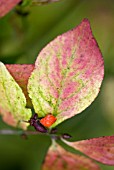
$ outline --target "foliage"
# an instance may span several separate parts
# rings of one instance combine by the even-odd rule
[[[1,61],[0,66],[0,112],[3,118],[6,123],[15,127],[19,127],[25,130],[29,124],[30,125],[34,126],[37,131],[44,133],[49,136],[57,142],[62,141],[68,145],[82,152],[91,158],[104,164],[114,165],[114,136],[110,136],[97,138],[75,142],[68,142],[62,138],[68,139],[70,135],[65,133],[60,135],[54,127],[64,121],[80,113],[92,103],[98,94],[104,75],[104,65],[101,53],[97,44],[97,43],[92,34],[88,19],[84,19],[79,26],[59,36],[48,44],[39,54],[34,65],[14,65],[10,65],[6,64],[6,67]],[[86,169],[93,169],[98,170],[101,168],[88,158],[75,154],[67,152],[56,143],[53,143],[47,154],[42,169],[45,170],[51,169],[55,170],[58,166],[61,170],[70,168],[79,170]],[[14,1],[12,5],[7,8],[5,12],[1,12],[0,16],[4,15],[19,2]],[[34,131],[25,131],[25,136],[29,134],[34,134]],[[37,113],[38,117],[35,115],[31,117],[31,113]],[[1,8],[2,10],[5,4],[3,1]],[[45,124],[49,121],[49,125]]]

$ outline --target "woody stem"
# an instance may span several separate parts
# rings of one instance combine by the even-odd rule
[[[3,129],[5,130],[0,130],[0,135],[22,135],[23,134],[28,135],[32,135],[43,134],[37,131],[27,131],[15,130]]]

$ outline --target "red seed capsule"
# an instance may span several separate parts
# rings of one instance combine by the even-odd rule
[[[46,115],[44,118],[43,117],[40,121],[40,123],[44,126],[49,128],[56,120],[56,118],[51,114]]]

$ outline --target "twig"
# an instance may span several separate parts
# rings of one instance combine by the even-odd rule
[[[0,130],[0,135],[23,135],[21,134],[30,135],[34,135],[43,134],[37,131],[25,131],[19,130],[15,130],[3,129],[5,130]]]
[[[49,132],[49,131],[45,133],[44,133],[37,131],[29,131],[17,130],[3,129],[4,130],[0,130],[0,135],[19,135],[25,137],[23,138],[27,138],[28,135],[36,135],[40,134],[50,136],[52,139],[57,140],[62,139],[60,138],[67,139],[71,138],[71,136],[65,133],[63,134],[58,134],[54,133],[56,134],[50,132],[55,132],[53,131]],[[53,130],[55,130],[54,128]]]

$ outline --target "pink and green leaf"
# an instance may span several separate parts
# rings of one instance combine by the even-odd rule
[[[0,0],[0,17],[2,17],[7,14],[11,9],[12,11],[12,7],[13,8],[22,0]]]
[[[18,126],[24,129],[28,126],[28,124],[23,122],[23,120],[26,121],[28,121],[32,115],[31,110],[26,108],[26,99],[22,90],[8,71],[5,66],[1,61],[0,63],[0,113],[2,116],[4,121],[8,124],[14,126]],[[14,69],[15,71],[15,68]]]
[[[23,65],[19,64],[7,64],[5,65],[8,70],[12,76],[21,88],[26,98],[27,104],[28,107],[32,107],[31,99],[30,99],[28,95],[27,88],[28,80],[30,76],[32,71],[33,71],[34,67],[34,65],[32,64],[21,64]]]
[[[56,146],[51,146],[51,148],[49,149],[45,159],[44,163],[42,167],[42,170],[57,170],[55,169],[64,170],[100,170],[99,166],[91,160],[85,157],[79,155],[75,155],[64,150],[63,148],[56,144]]]
[[[103,79],[104,73],[104,65],[102,56],[96,41],[93,36],[88,19],[84,19],[79,26],[59,36],[47,45],[40,53],[35,63],[35,68],[30,77],[28,84],[28,89],[29,95],[32,100],[33,105],[35,110],[39,117],[43,117],[49,113],[53,114],[58,120],[53,124],[53,127],[65,120],[81,112],[91,104],[94,100],[98,94]]]
[[[114,136],[108,136],[104,137],[94,138],[92,139],[79,141],[77,142],[67,142],[67,144],[71,146],[77,150],[78,150],[82,152],[91,158],[104,164],[110,165],[114,165]]]

